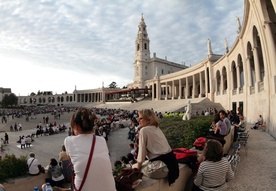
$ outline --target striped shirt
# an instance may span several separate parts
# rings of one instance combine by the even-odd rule
[[[234,173],[232,170],[230,165],[225,157],[224,157],[219,161],[215,162],[211,161],[204,161],[200,164],[198,172],[196,177],[194,181],[195,185],[197,185],[200,189],[208,191],[218,191],[225,190],[227,187],[226,182],[230,181],[234,177]]]

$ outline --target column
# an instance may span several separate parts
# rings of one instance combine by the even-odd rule
[[[207,79],[208,75],[207,72],[207,68],[205,64],[205,72],[204,70],[205,74],[205,96],[208,97],[207,94],[208,96],[208,77]],[[210,79],[210,81],[211,81],[211,80]]]
[[[196,87],[194,86],[196,86],[195,81],[195,75],[192,76],[193,78],[192,77],[193,81],[193,91],[192,89],[193,93],[192,97],[195,98],[196,91]]]
[[[178,99],[181,99],[182,95],[182,88],[181,79],[179,79],[179,94]]]
[[[237,75],[237,88],[238,90],[237,91],[238,93],[241,87],[240,80],[240,64],[242,63],[237,63],[237,68],[236,66],[237,71],[236,69]]]
[[[168,85],[166,81],[165,83],[165,100],[167,100],[168,96],[168,87],[167,89]]]
[[[202,72],[199,73],[199,79],[200,77],[199,81],[200,79],[200,90],[199,94],[200,96],[198,97],[202,97],[203,93],[203,87],[202,76]]]
[[[260,65],[259,61],[258,50],[256,50],[260,47],[255,46],[253,50],[253,54],[255,59],[254,58],[255,71],[256,81],[257,83],[261,81],[260,72]]]
[[[171,92],[171,96],[172,94],[171,99],[174,100],[175,95],[175,91],[174,80],[172,81]]]
[[[186,92],[186,99],[188,99],[189,95],[189,88],[188,77],[186,77],[186,90],[185,88]]]
[[[248,72],[248,77],[247,81],[249,82],[248,85],[250,87],[251,87],[253,86],[252,81],[252,77],[250,65],[250,61],[251,57],[249,55],[246,60],[245,69],[244,71],[248,71],[247,74]]]

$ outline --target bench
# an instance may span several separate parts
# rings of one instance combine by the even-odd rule
[[[179,164],[179,177],[170,187],[167,180],[167,178],[161,179],[152,179],[145,176],[142,177],[142,181],[135,189],[135,191],[177,191],[179,190],[184,191],[186,187],[186,185],[192,174],[192,171],[187,165],[183,164]]]
[[[234,136],[234,131],[235,127],[233,126],[231,126],[231,129],[228,135],[225,136],[224,139],[226,142],[224,145],[223,149],[223,153],[225,154],[229,154],[228,153],[232,145]]]

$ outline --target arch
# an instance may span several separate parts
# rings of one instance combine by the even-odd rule
[[[231,68],[232,74],[232,78],[233,90],[237,89],[237,69],[235,61],[232,61]]]
[[[255,70],[254,61],[254,57],[252,49],[252,46],[250,42],[248,42],[247,45],[247,57],[249,61],[249,70],[250,82],[251,82],[250,86],[254,87],[255,85],[256,78],[255,77]]]
[[[239,53],[237,60],[237,65],[239,68],[239,74],[238,74],[240,77],[240,87],[238,88],[242,88],[244,85],[244,71],[243,67],[244,69],[243,65],[243,61],[241,56]]]
[[[228,86],[227,85],[227,73],[226,68],[227,67],[223,66],[222,71],[222,75],[223,83],[222,81],[223,85],[223,90],[227,90]]]
[[[43,104],[44,103],[46,102],[46,98],[44,96],[42,99]]]
[[[260,1],[261,6],[264,18],[264,23],[270,25],[266,25],[264,26],[269,26],[268,29],[268,31],[269,29],[272,35],[273,33],[272,37],[275,45],[276,43],[276,16],[275,9],[276,7],[273,6],[272,1],[273,0],[263,0],[265,1]]]
[[[219,70],[217,70],[216,75],[216,89],[218,93],[220,92],[221,82],[221,75]]]
[[[256,48],[257,55],[256,56],[258,60],[255,64],[258,64],[259,71],[258,72],[260,73],[256,74],[260,79],[261,82],[263,82],[265,73],[264,63],[263,59],[262,46],[260,38],[256,26],[253,26],[253,38],[254,48]],[[257,68],[256,66],[255,68]]]

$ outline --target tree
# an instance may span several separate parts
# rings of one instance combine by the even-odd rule
[[[30,95],[31,96],[35,96],[36,95],[33,91]]]
[[[109,86],[109,88],[113,88],[113,89],[117,88],[117,83],[113,81]]]
[[[18,97],[13,93],[12,93],[8,95],[6,93],[4,96],[2,102],[2,106],[6,107],[11,106],[17,105],[18,103]]]

